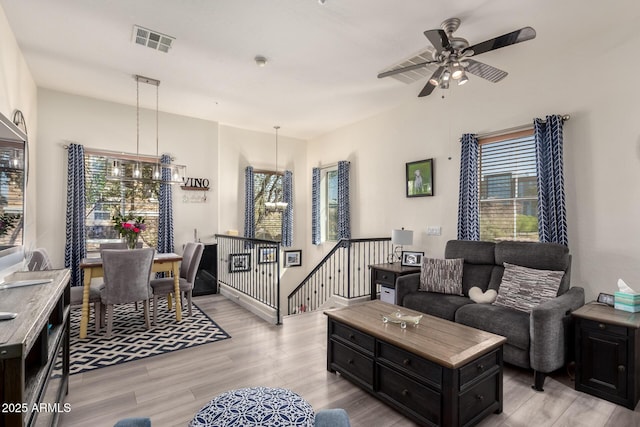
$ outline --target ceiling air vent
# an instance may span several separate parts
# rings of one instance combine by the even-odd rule
[[[171,47],[172,43],[175,39],[175,38],[140,26],[134,25],[133,30],[133,42],[160,51],[167,53]]]

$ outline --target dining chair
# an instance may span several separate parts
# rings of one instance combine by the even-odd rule
[[[126,242],[109,242],[107,243],[102,243],[98,246],[100,250],[107,249],[128,249],[127,244]],[[142,241],[138,241],[137,243],[136,241],[136,249],[142,248],[143,243]]]
[[[111,337],[113,321],[113,305],[142,301],[144,309],[145,324],[146,328],[150,329],[149,312],[149,302],[151,295],[149,283],[155,250],[150,248],[142,249],[107,249],[100,251],[103,265],[103,272],[104,286],[101,291],[101,300],[106,309],[107,338]]]
[[[49,255],[45,248],[38,248],[34,250],[28,263],[28,267],[29,271],[40,271],[49,270],[53,268]],[[93,303],[94,309],[95,331],[99,333],[102,308],[99,287],[94,287],[90,287],[89,300],[89,304]],[[83,286],[72,286],[70,289],[70,306],[78,306],[82,305],[83,292],[84,288]]]
[[[201,259],[204,248],[204,243],[188,242],[185,247],[180,268],[179,281],[179,287],[181,294],[185,294],[188,304],[188,310],[189,316],[192,316],[192,292],[198,267]],[[155,325],[157,320],[158,300],[158,296],[169,295],[175,291],[174,277],[166,277],[164,278],[154,279],[150,281],[153,297],[153,324]],[[180,302],[184,301],[183,297]]]

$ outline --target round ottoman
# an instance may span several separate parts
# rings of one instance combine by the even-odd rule
[[[312,427],[314,423],[314,411],[310,404],[297,394],[288,389],[261,387],[253,387],[228,391],[214,398],[199,411],[190,422],[189,427],[262,426],[307,426]]]

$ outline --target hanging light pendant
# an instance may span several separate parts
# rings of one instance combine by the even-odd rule
[[[107,164],[111,166],[110,170],[107,176],[107,180],[158,182],[169,184],[182,184],[183,180],[186,175],[186,166],[174,164],[161,164],[159,152],[159,87],[160,81],[158,80],[138,75],[134,75],[136,82],[136,151],[135,155],[123,153],[118,153],[121,157],[117,159],[111,159]],[[156,86],[156,148],[155,157],[146,155],[141,160],[140,151],[140,91],[139,86],[140,82]]]
[[[277,211],[281,211],[287,208],[288,203],[281,201],[275,202],[269,201],[264,203],[267,210]],[[278,164],[278,132],[281,126],[274,126],[275,132],[275,172],[276,176],[279,175]]]

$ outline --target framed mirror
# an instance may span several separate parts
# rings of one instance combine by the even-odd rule
[[[24,227],[25,195],[27,171],[27,148],[28,144],[27,135],[9,119],[0,113],[0,271],[5,263],[3,259],[20,251],[23,244]]]

